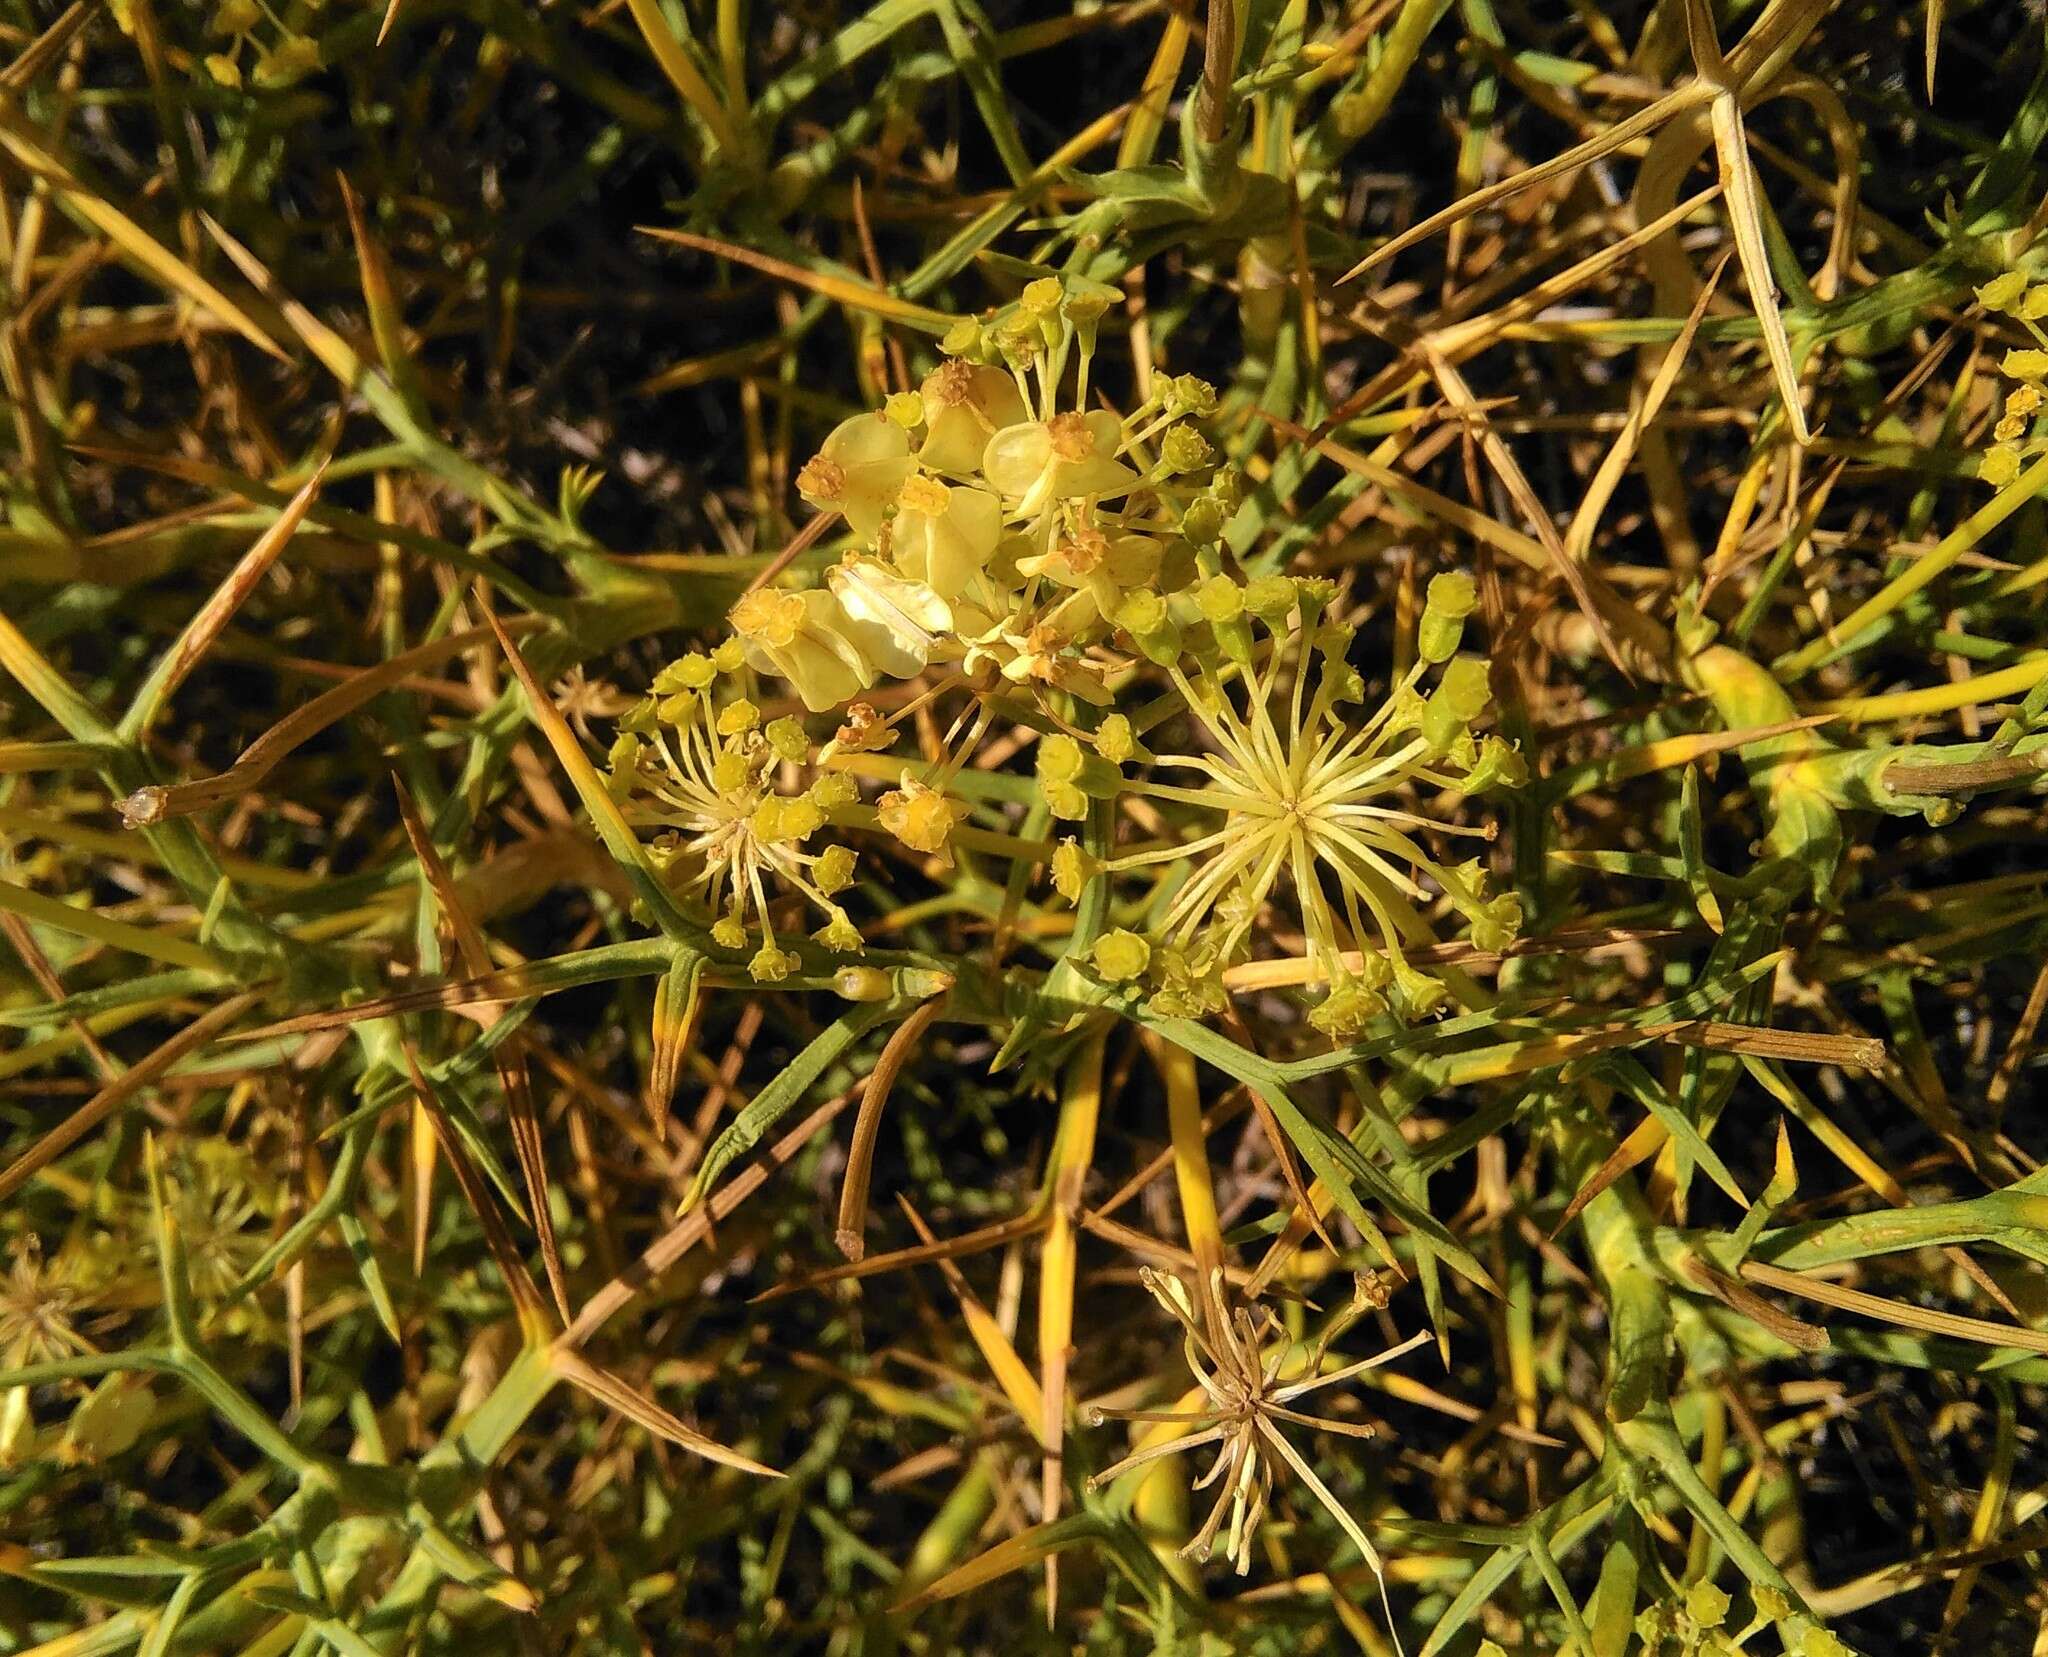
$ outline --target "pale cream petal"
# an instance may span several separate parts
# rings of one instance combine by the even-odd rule
[[[835,597],[827,591],[811,590],[799,595],[804,603],[804,620],[789,646],[767,650],[777,672],[790,683],[812,712],[838,708],[872,686],[876,676],[873,664],[867,659],[851,635],[849,619]]]
[[[915,469],[916,463],[906,455],[900,458],[875,460],[847,467],[844,491],[838,504],[854,534],[871,542],[893,510],[902,485]]]
[[[1008,497],[1025,497],[1037,486],[1053,459],[1051,436],[1042,422],[1027,422],[1002,429],[989,439],[982,456],[982,472],[992,487]]]
[[[971,410],[962,405],[929,414],[926,436],[918,452],[919,461],[928,468],[956,476],[973,474],[979,467],[989,434]]]
[[[962,488],[951,491],[947,512],[930,525],[927,542],[925,579],[942,596],[950,600],[960,595],[987,565],[1002,535],[1001,506],[994,496],[983,490]]]
[[[890,677],[907,678],[922,670],[929,660],[937,636],[950,631],[953,616],[944,601],[924,583],[905,578],[873,560],[859,560],[836,567],[827,577],[847,619],[846,630],[868,659]]]
[[[854,416],[843,422],[828,436],[820,451],[825,458],[843,467],[852,467],[874,462],[906,459],[910,453],[909,436],[902,426],[882,413],[874,412]]]

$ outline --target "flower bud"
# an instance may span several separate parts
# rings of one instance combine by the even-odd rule
[[[1449,992],[1441,981],[1402,960],[1393,963],[1393,978],[1395,991],[1405,1015],[1412,1018],[1427,1017],[1443,1005]]]
[[[1069,787],[1095,798],[1111,798],[1118,792],[1123,780],[1115,765],[1097,754],[1089,752],[1074,738],[1063,733],[1056,733],[1041,740],[1036,757],[1036,774],[1042,786],[1049,791]]]
[[[779,827],[779,839],[800,844],[824,825],[827,816],[819,805],[807,796],[795,796],[783,799]]]
[[[670,663],[655,674],[650,687],[655,694],[665,696],[686,690],[700,692],[710,687],[716,675],[716,670],[709,656],[693,652]]]
[[[1118,290],[1091,284],[1087,287],[1068,292],[1061,303],[1061,315],[1076,330],[1084,349],[1093,351],[1099,320],[1110,308]]]
[[[1470,577],[1461,572],[1447,572],[1432,578],[1418,632],[1418,653],[1423,661],[1434,664],[1448,661],[1457,651],[1465,617],[1476,607],[1476,589]]]
[[[817,861],[812,867],[812,881],[822,893],[832,895],[851,887],[857,855],[848,847],[834,844],[818,855]]]
[[[1077,786],[1064,782],[1047,782],[1042,784],[1043,795],[1053,816],[1064,821],[1083,821],[1088,815],[1088,798]]]
[[[1438,753],[1447,752],[1475,716],[1484,710],[1490,697],[1487,665],[1481,658],[1468,655],[1454,658],[1446,667],[1443,677],[1425,707],[1422,722],[1422,735]]]
[[[1296,602],[1295,584],[1290,578],[1278,575],[1256,577],[1244,589],[1244,607],[1272,630],[1277,628],[1293,610]]]
[[[854,803],[858,797],[858,785],[850,774],[838,771],[828,771],[818,776],[812,783],[808,791],[810,798],[826,813]]]
[[[952,324],[941,338],[938,348],[946,355],[956,357],[981,357],[986,351],[985,331],[980,321],[972,317],[962,317]]]
[[[1162,464],[1169,475],[1179,475],[1202,469],[1213,457],[1214,451],[1200,433],[1190,426],[1177,425],[1169,428],[1163,437],[1161,445]]]
[[[1214,413],[1218,401],[1216,387],[1192,373],[1176,377],[1166,382],[1160,398],[1167,413],[1174,417],[1188,416],[1205,417]]]
[[[1059,309],[1064,295],[1064,287],[1057,275],[1035,279],[1024,287],[1017,303],[1021,310],[1035,317],[1046,317]]]
[[[1447,894],[1458,907],[1468,910],[1485,900],[1485,867],[1475,858],[1458,864],[1440,866],[1436,872]]]
[[[1685,1592],[1685,1607],[1688,1616],[1697,1629],[1718,1629],[1725,1620],[1731,1604],[1730,1596],[1713,1582],[1701,1577],[1689,1584]]]
[[[729,747],[720,754],[712,767],[712,781],[721,794],[728,796],[735,795],[748,788],[752,781],[752,769],[746,756],[736,747]]]
[[[1212,624],[1228,623],[1241,617],[1245,609],[1245,590],[1227,575],[1217,574],[1206,579],[1197,588],[1194,595],[1197,608]]]
[[[1301,577],[1294,582],[1296,597],[1301,609],[1305,627],[1311,626],[1335,600],[1338,590],[1336,582],[1326,577]]]
[[[1084,761],[1084,755],[1078,743],[1070,736],[1060,733],[1045,737],[1038,746],[1035,769],[1041,783],[1072,783],[1079,777]]]
[[[1329,699],[1333,703],[1362,702],[1365,692],[1363,676],[1346,661],[1331,660],[1326,663],[1322,681]]]
[[[1345,979],[1334,984],[1322,1002],[1308,1014],[1308,1023],[1334,1040],[1349,1042],[1362,1033],[1373,1019],[1385,1013],[1387,1006],[1385,996],[1356,979]]]
[[[1103,719],[1095,734],[1095,743],[1098,754],[1110,764],[1119,766],[1128,762],[1138,754],[1139,748],[1129,717],[1119,713],[1114,713]]]
[[[809,757],[810,747],[808,737],[800,721],[792,716],[783,716],[771,722],[766,728],[764,733],[771,749],[782,759],[799,765]]]
[[[639,738],[630,732],[623,732],[614,739],[608,757],[607,792],[615,799],[623,798],[633,786],[644,746]]]
[[[1124,983],[1141,977],[1150,963],[1152,947],[1144,937],[1125,929],[1117,929],[1106,934],[1094,943],[1090,956],[1098,974],[1108,983]]]
[[[1211,495],[1203,495],[1188,504],[1183,513],[1179,530],[1187,540],[1197,546],[1212,546],[1218,542],[1230,515],[1228,510]]]
[[[1134,640],[1141,652],[1158,665],[1169,666],[1177,660],[1181,652],[1180,631],[1173,623],[1165,600],[1158,593],[1142,589],[1127,596],[1119,606],[1113,619]]]
[[[845,1000],[864,1003],[879,1002],[889,999],[894,992],[890,975],[881,969],[859,966],[848,966],[838,969],[833,978],[834,992]]]

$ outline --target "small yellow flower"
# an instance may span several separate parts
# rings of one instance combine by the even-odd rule
[[[828,573],[828,586],[846,618],[842,631],[866,661],[891,678],[910,678],[923,670],[941,636],[950,633],[954,621],[948,603],[921,580],[910,579],[872,558],[849,558]]]
[[[762,727],[758,709],[741,697],[720,705],[709,695],[691,697],[671,728],[624,734],[613,747],[610,789],[626,806],[630,820],[662,831],[652,846],[657,866],[698,893],[716,915],[711,935],[724,949],[744,949],[756,923],[764,939],[752,969],[757,977],[787,975],[773,969],[782,958],[770,919],[771,888],[792,889],[833,923],[845,915],[832,895],[851,883],[853,854],[841,845],[810,853],[804,846],[828,824],[827,808],[812,788],[787,788],[815,759],[799,721],[785,717]]]
[[[852,884],[856,855],[851,849],[842,845],[836,845],[826,849],[819,857],[812,871],[814,881],[820,891],[828,895],[836,894],[846,889]]]
[[[812,934],[815,940],[834,952],[859,954],[863,951],[863,940],[860,933],[842,909],[832,915],[825,925]]]
[[[818,454],[801,469],[797,482],[800,493],[817,507],[841,511],[855,535],[871,542],[885,520],[902,485],[916,467],[910,455],[910,439],[904,427],[880,412],[857,415],[841,423],[826,439]]]
[[[951,859],[949,842],[954,826],[966,808],[907,772],[902,773],[900,788],[884,794],[878,802],[878,817],[882,827],[905,846],[937,856],[948,867]]]
[[[2001,372],[2009,377],[2026,381],[2039,381],[2048,377],[2048,350],[2033,348],[2007,350],[2000,363]]]
[[[800,593],[763,588],[742,596],[728,617],[750,665],[788,680],[812,712],[838,707],[874,684],[877,669],[853,640],[851,623],[838,598],[828,591],[812,590]]]
[[[1055,850],[1051,865],[1051,877],[1056,890],[1070,903],[1078,902],[1085,886],[1100,866],[1074,839],[1061,840]]]
[[[2007,271],[1975,289],[1976,298],[1990,311],[2007,312],[2015,309],[2027,289],[2026,275],[2018,271]]]
[[[2016,446],[2000,445],[1988,451],[1980,464],[1978,476],[1980,480],[1996,488],[2002,488],[2014,481],[2021,470],[2022,458]]]
[[[1053,501],[1122,496],[1137,480],[1137,474],[1118,459],[1122,439],[1121,424],[1114,412],[1098,410],[1087,413],[1069,413],[1009,426],[991,437],[982,457],[982,471],[991,485],[1016,504],[1015,510],[1022,518],[1033,518]]]
[[[787,978],[800,964],[800,958],[792,952],[786,952],[770,942],[761,946],[749,963],[749,974],[756,982],[779,982]]]
[[[1004,370],[953,359],[944,363],[924,380],[920,389],[928,432],[917,456],[926,467],[956,476],[972,475],[979,469],[988,440],[999,430],[1028,420],[1028,411],[1014,379]]]
[[[1125,983],[1142,977],[1150,963],[1152,952],[1150,943],[1139,934],[1123,929],[1116,929],[1095,941],[1091,951],[1091,958],[1098,974],[1106,981],[1112,983]]]
[[[986,583],[980,582],[1002,536],[1002,508],[995,496],[980,488],[949,486],[922,474],[907,480],[901,492],[889,542],[889,552],[905,575],[923,582],[949,603],[979,586],[984,597],[990,596]]]
[[[1105,717],[1095,733],[1095,747],[1102,758],[1113,765],[1122,765],[1137,757],[1139,750],[1131,722],[1127,716],[1117,713]]]

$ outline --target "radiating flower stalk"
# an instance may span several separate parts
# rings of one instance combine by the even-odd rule
[[[1052,885],[1069,900],[1104,879],[1121,924],[1090,940],[1085,959],[1103,986],[1169,1017],[1221,1012],[1226,969],[1259,953],[1298,953],[1321,997],[1310,1019],[1327,1036],[1349,1040],[1377,1016],[1426,1017],[1446,1002],[1446,985],[1415,960],[1444,914],[1461,917],[1477,950],[1505,949],[1521,919],[1515,898],[1490,894],[1480,861],[1447,859],[1443,844],[1490,838],[1491,829],[1427,814],[1423,801],[1515,785],[1525,767],[1506,742],[1474,732],[1491,698],[1485,663],[1457,651],[1477,591],[1462,572],[1432,579],[1411,666],[1373,710],[1343,594],[1332,582],[1250,573],[1223,541],[1243,488],[1198,427],[1217,402],[1206,382],[1162,376],[1129,416],[1091,403],[1098,326],[1113,292],[1043,277],[994,316],[957,326],[921,385],[839,425],[798,475],[798,492],[846,531],[831,564],[743,595],[720,647],[673,662],[623,721],[611,757],[611,783],[679,893],[701,905],[721,946],[749,952],[754,977],[776,981],[802,964],[788,943],[811,911],[818,945],[857,954],[863,937],[840,896],[855,884],[852,837],[877,831],[944,867],[970,808],[953,785],[992,730],[1036,733],[1035,779],[1053,818],[1094,828],[1062,838],[1047,863]],[[899,759],[896,786],[864,802],[861,755]],[[898,753],[913,713],[925,739],[915,754]],[[821,742],[806,721],[835,721]]]
[[[1289,1337],[1269,1308],[1228,1307],[1220,1269],[1205,1287],[1210,1303],[1209,1316],[1199,1312],[1182,1280],[1146,1267],[1140,1275],[1151,1296],[1182,1327],[1184,1355],[1203,1402],[1191,1410],[1089,1410],[1092,1425],[1118,1419],[1176,1429],[1099,1472],[1088,1483],[1095,1489],[1154,1461],[1216,1446],[1215,1460],[1193,1488],[1218,1488],[1211,1510],[1179,1554],[1206,1562],[1221,1537],[1225,1555],[1240,1575],[1249,1572],[1253,1539],[1271,1503],[1276,1467],[1288,1469],[1332,1516],[1378,1575],[1380,1557],[1365,1532],[1282,1431],[1283,1424],[1357,1438],[1375,1437],[1371,1425],[1317,1416],[1295,1407],[1299,1400],[1398,1358],[1430,1338],[1426,1331],[1370,1357],[1328,1368],[1329,1348],[1360,1317],[1387,1304],[1386,1287],[1375,1277],[1360,1276],[1351,1303],[1331,1321],[1307,1353]]]

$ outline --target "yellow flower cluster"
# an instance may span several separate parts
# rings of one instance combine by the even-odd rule
[[[1223,543],[1242,491],[1198,427],[1217,399],[1202,380],[1160,377],[1129,416],[1090,402],[1096,328],[1112,292],[1044,277],[996,315],[956,327],[922,384],[840,424],[798,474],[799,493],[845,533],[823,573],[749,591],[730,610],[731,635],[716,652],[675,662],[626,721],[612,756],[612,783],[678,883],[716,911],[719,942],[753,949],[754,975],[775,980],[796,968],[770,913],[784,891],[826,918],[814,937],[831,949],[859,950],[860,935],[836,898],[852,883],[853,853],[840,843],[809,850],[820,831],[877,829],[944,868],[966,808],[951,786],[994,725],[1036,737],[1038,793],[1054,818],[1091,824],[1087,840],[1065,839],[1050,862],[1053,885],[1071,900],[1098,878],[1144,913],[1090,941],[1093,972],[1164,1013],[1194,1016],[1221,1008],[1223,971],[1262,945],[1301,952],[1326,993],[1311,1019],[1329,1034],[1347,1037],[1378,1013],[1427,1014],[1446,993],[1410,956],[1435,938],[1426,909],[1456,911],[1481,949],[1504,948],[1520,922],[1515,899],[1488,895],[1477,863],[1440,863],[1424,836],[1483,833],[1423,817],[1395,799],[1421,788],[1469,793],[1518,780],[1522,761],[1504,742],[1472,733],[1489,697],[1484,664],[1456,651],[1476,591],[1462,574],[1436,578],[1420,625],[1415,666],[1369,717],[1335,586],[1273,574],[1248,579]],[[843,757],[888,752],[905,715],[946,705],[951,714],[937,759],[901,768],[899,785],[865,807]],[[757,680],[781,680],[810,714],[838,716],[837,733],[818,747],[795,715],[763,722]],[[1293,894],[1293,915],[1274,912],[1281,891]]]
[[[318,42],[285,26],[262,0],[221,0],[209,22],[209,33],[226,38],[227,48],[205,55],[204,66],[213,80],[224,86],[240,88],[244,80],[241,57],[245,45],[254,58],[253,81],[260,88],[287,87],[322,67]],[[266,49],[255,37],[260,26],[266,19],[277,28],[279,39]]]
[[[2048,398],[2048,333],[2041,325],[2048,317],[2048,284],[2030,285],[2022,272],[2011,271],[1976,289],[1976,296],[1986,309],[2004,314],[2019,322],[2037,342],[2035,347],[2009,350],[2000,361],[2000,372],[2012,383],[2007,390],[2002,415],[1994,430],[1994,445],[1985,455],[1978,474],[1983,481],[2001,489],[2017,477],[2023,464],[2048,450],[2048,439],[2029,435]]]
[[[985,692],[1015,686],[1035,702],[1059,694],[1107,706],[1105,646],[1125,601],[1160,584],[1189,508],[1205,492],[1190,475],[1213,468],[1209,445],[1185,418],[1214,407],[1214,390],[1194,379],[1168,380],[1129,418],[1087,403],[1095,323],[1108,292],[1078,292],[1046,277],[991,323],[967,323],[946,340],[950,353],[917,387],[841,424],[799,473],[798,490],[811,505],[842,518],[852,543],[815,588],[749,593],[729,618],[752,668],[785,679],[814,713],[840,708],[886,679],[907,680],[936,667],[954,684]]]
[[[1476,595],[1469,577],[1448,573],[1433,580],[1418,635],[1418,658],[1388,700],[1369,716],[1358,711],[1364,682],[1347,660],[1353,631],[1328,619],[1336,589],[1321,581],[1206,579],[1191,595],[1208,631],[1181,635],[1181,654],[1164,666],[1194,738],[1183,752],[1146,752],[1142,774],[1126,778],[1120,763],[1139,754],[1127,721],[1104,720],[1090,752],[1071,739],[1049,738],[1038,746],[1039,777],[1055,814],[1083,818],[1089,797],[1117,798],[1149,812],[1163,804],[1195,812],[1200,831],[1094,860],[1068,840],[1054,860],[1054,879],[1071,898],[1095,877],[1157,868],[1171,873],[1156,895],[1143,959],[1115,932],[1096,945],[1097,969],[1114,982],[1146,977],[1155,1010],[1188,1017],[1221,1009],[1221,969],[1241,958],[1276,889],[1291,888],[1308,962],[1329,990],[1310,1020],[1332,1036],[1349,1037],[1382,1012],[1424,1016],[1444,1003],[1446,986],[1408,958],[1411,947],[1436,941],[1420,906],[1440,896],[1467,921],[1477,948],[1504,949],[1520,929],[1519,899],[1489,895],[1477,860],[1447,865],[1433,856],[1420,834],[1489,837],[1489,831],[1436,822],[1392,801],[1417,785],[1467,794],[1520,783],[1526,772],[1519,755],[1497,736],[1475,737],[1471,727],[1490,700],[1485,664],[1456,650]],[[1268,635],[1261,649],[1252,622]]]
[[[757,981],[778,981],[796,969],[800,958],[779,943],[772,918],[772,895],[792,889],[825,918],[814,939],[837,952],[859,952],[862,937],[835,898],[853,884],[855,856],[844,844],[806,850],[835,808],[851,804],[857,791],[849,776],[816,768],[817,754],[803,725],[792,716],[764,722],[757,704],[725,684],[744,664],[737,641],[729,640],[711,655],[688,654],[657,675],[649,698],[625,717],[609,757],[611,791],[628,805],[629,822],[655,831],[650,850],[657,868],[672,873],[716,915],[712,937],[727,949],[745,949],[758,926],[760,941],[749,966]]]

